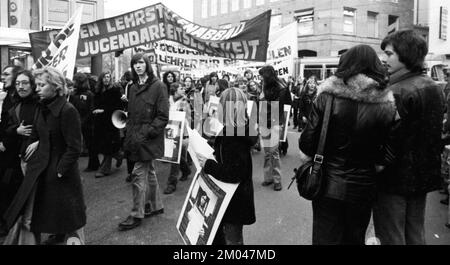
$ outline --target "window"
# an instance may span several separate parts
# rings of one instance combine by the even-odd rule
[[[270,0],[270,2],[276,2],[280,0],[278,0]]]
[[[270,25],[270,32],[273,32],[275,29],[275,31],[281,28],[281,14],[276,14],[278,15],[272,15]]]
[[[343,12],[344,20],[344,25],[343,30],[344,28],[344,33],[353,34],[355,34],[355,9],[345,7]]]
[[[221,29],[230,29],[232,27],[231,23],[226,23],[228,24],[223,24],[218,27]]]
[[[221,14],[225,14],[228,13],[228,0],[221,0]]]
[[[314,9],[310,9],[306,10],[300,10],[295,12],[295,17],[298,23],[298,34],[299,36],[312,35],[314,34]]]
[[[264,5],[265,1],[266,0],[256,0],[256,6]]]
[[[378,13],[368,11],[367,16],[368,33],[368,37],[378,38]]]
[[[389,15],[388,18],[388,34],[390,34],[398,30],[399,28],[399,20],[397,16]]]
[[[211,5],[210,9],[211,7],[210,13],[211,11],[210,16],[216,16],[217,14],[217,1],[219,0],[211,0]]]
[[[206,0],[202,0],[202,6],[201,17],[203,18],[207,18],[208,14],[207,3],[209,2]]]
[[[243,4],[243,8],[250,8],[251,6],[252,0],[244,0]]]
[[[239,0],[232,0],[231,5],[231,10],[234,11],[238,11],[239,9]]]

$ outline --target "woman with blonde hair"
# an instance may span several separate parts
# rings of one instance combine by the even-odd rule
[[[257,141],[256,132],[253,125],[251,125],[246,112],[246,105],[247,101],[245,93],[241,90],[237,88],[229,88],[223,92],[220,99],[219,116],[219,120],[223,121],[224,128],[215,141],[214,146],[214,150],[215,160],[201,157],[200,159],[204,172],[211,175],[218,180],[229,183],[240,183],[225,213],[214,240],[213,244],[218,245],[243,245],[243,225],[249,225],[255,222],[255,216],[254,195],[252,177],[252,167],[251,148]]]
[[[52,234],[44,244],[52,244],[61,243],[70,238],[77,238],[77,242],[81,243],[85,240],[81,229],[86,225],[86,207],[84,201],[80,176],[78,166],[78,159],[80,155],[82,146],[81,141],[82,137],[80,117],[75,107],[65,99],[66,85],[64,75],[54,68],[48,67],[34,71],[36,82],[36,91],[40,99],[40,105],[30,138],[31,144],[26,148],[24,160],[28,163],[23,183],[5,215],[6,224],[9,229],[16,221],[27,201],[34,198],[34,203],[30,229],[36,236],[39,243],[41,233]]]

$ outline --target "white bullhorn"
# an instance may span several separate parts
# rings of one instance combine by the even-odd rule
[[[112,117],[112,122],[115,127],[119,129],[121,129],[125,128],[127,122],[128,116],[127,112],[125,112],[121,110],[117,110],[113,112]]]

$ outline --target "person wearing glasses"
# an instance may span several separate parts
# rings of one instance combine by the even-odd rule
[[[6,166],[10,164],[10,160],[12,159],[11,148],[8,148],[8,144],[5,133],[8,121],[9,110],[13,107],[17,99],[16,89],[15,85],[18,72],[22,70],[21,66],[9,65],[4,67],[1,76],[1,83],[6,94],[2,96],[3,100],[1,105],[0,114],[0,162],[0,215],[1,217],[9,204],[10,200],[8,199],[9,195],[9,183],[11,179],[11,174],[6,174]],[[2,224],[1,218],[0,219],[0,236],[4,236],[7,232]]]

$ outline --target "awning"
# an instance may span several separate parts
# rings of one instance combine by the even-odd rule
[[[0,46],[11,46],[18,47],[31,48],[29,37],[29,33],[31,32],[35,32],[36,31],[22,29],[14,28],[0,27]]]

